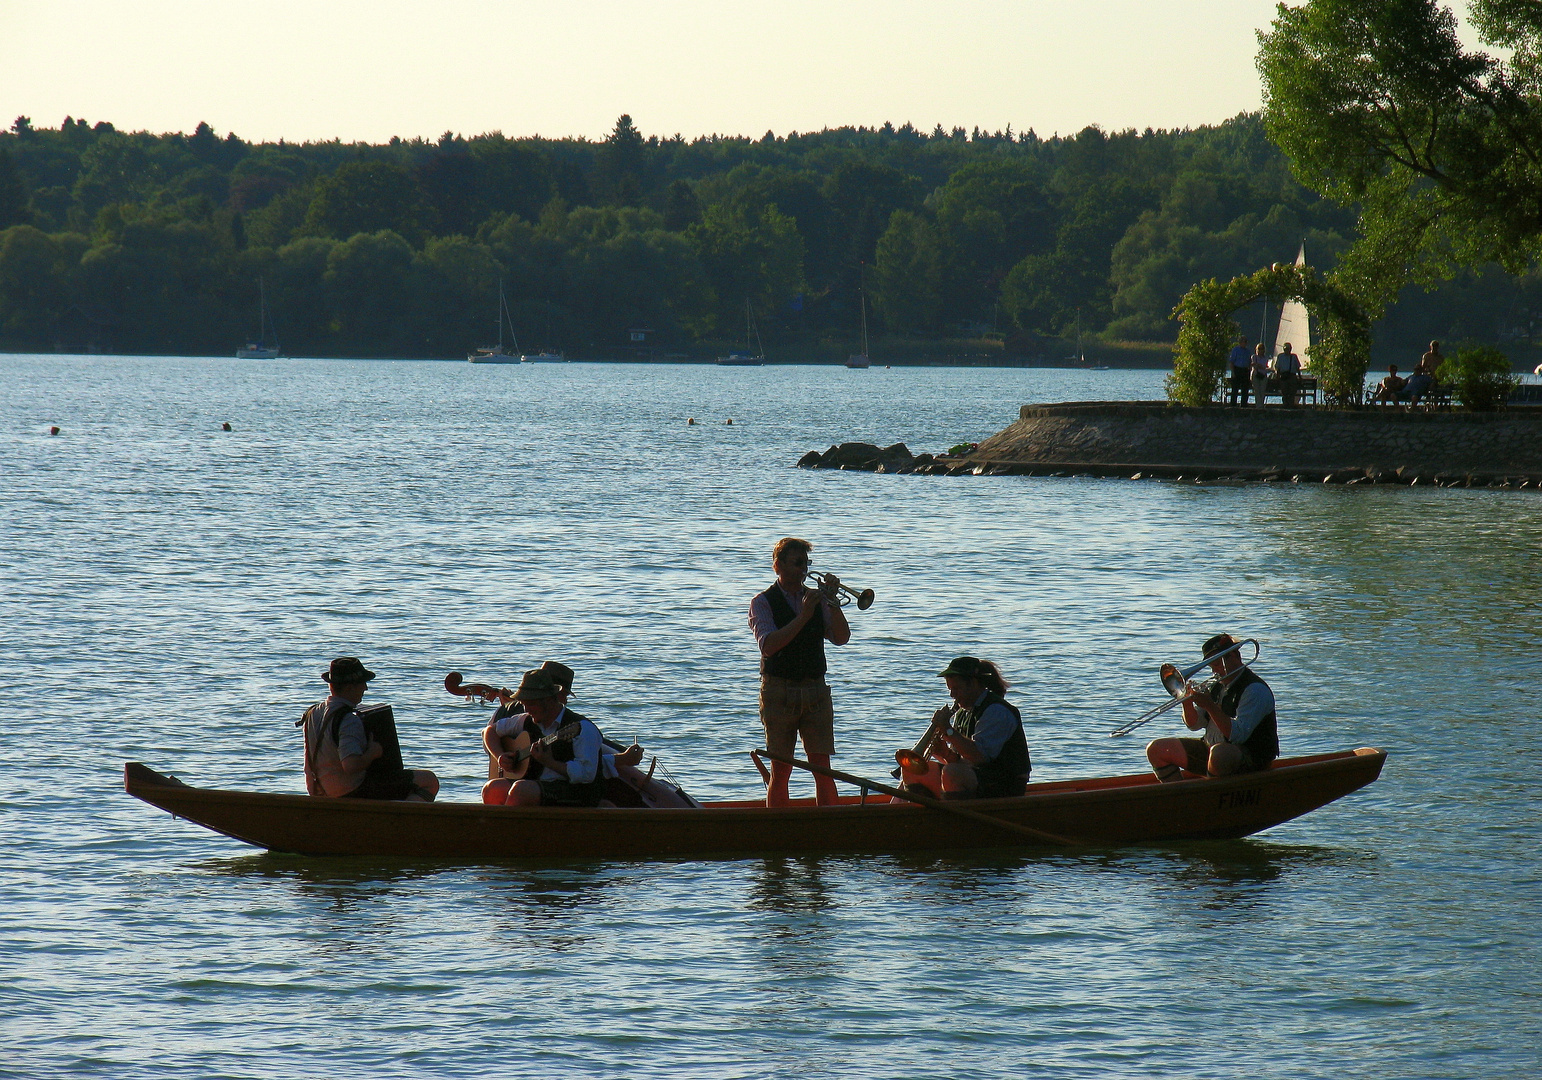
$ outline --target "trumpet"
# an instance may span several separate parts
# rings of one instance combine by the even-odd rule
[[[855,600],[858,610],[866,610],[874,604],[875,595],[873,589],[864,589],[859,592],[850,588],[843,583],[832,589],[829,583],[830,575],[810,570],[807,575],[814,580],[816,587],[824,596],[826,600],[843,608]]]
[[[1172,698],[1149,710],[1134,720],[1122,725],[1109,733],[1109,737],[1123,736],[1177,706],[1192,699],[1198,691],[1189,689],[1189,680],[1196,674],[1217,660],[1240,650],[1248,644],[1254,648],[1253,656],[1241,664],[1242,669],[1248,667],[1258,659],[1260,648],[1257,639],[1244,639],[1231,646],[1189,667],[1181,669],[1170,663],[1163,663],[1159,670],[1161,683]],[[1223,683],[1235,675],[1234,671],[1223,678]]]

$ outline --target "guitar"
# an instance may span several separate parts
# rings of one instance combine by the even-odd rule
[[[581,724],[575,721],[564,725],[555,732],[539,740],[533,740],[529,732],[522,730],[516,736],[503,738],[504,752],[497,757],[498,776],[509,779],[522,779],[528,770],[533,749],[538,746],[544,748],[559,742],[575,738],[581,732]]]

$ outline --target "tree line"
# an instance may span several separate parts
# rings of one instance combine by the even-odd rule
[[[501,281],[522,346],[598,356],[625,354],[639,328],[654,348],[687,352],[742,341],[750,317],[775,354],[854,344],[864,302],[874,333],[924,342],[992,336],[1020,355],[1053,354],[1078,333],[1110,340],[1172,341],[1171,309],[1192,283],[1290,260],[1304,240],[1313,264],[1328,268],[1355,241],[1360,208],[1321,196],[1297,181],[1256,114],[1193,130],[1107,133],[1093,126],[1070,136],[883,126],[748,137],[646,137],[623,115],[605,140],[510,138],[498,133],[385,143],[250,143],[200,123],[192,133],[119,132],[110,123],[68,118],[55,130],[21,117],[0,138],[0,349],[222,354],[258,332],[258,279],[286,351],[303,355],[454,356],[493,337]],[[1393,342],[1452,336],[1531,338],[1542,304],[1537,275],[1514,265],[1464,269],[1455,280],[1390,305],[1378,331]]]

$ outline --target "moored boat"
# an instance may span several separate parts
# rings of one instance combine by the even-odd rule
[[[696,809],[512,807],[464,803],[385,802],[197,788],[133,762],[125,764],[125,789],[137,798],[214,831],[259,848],[308,855],[350,855],[469,859],[577,857],[590,858],[738,858],[770,853],[892,852],[1032,847],[1015,825],[1091,846],[1247,836],[1291,820],[1368,785],[1379,776],[1386,756],[1380,749],[1362,749],[1278,760],[1266,771],[1160,785],[1150,773],[1030,784],[1026,795],[959,804],[1009,824],[1005,828],[872,794],[844,796],[836,806],[816,807],[810,799],[771,809],[758,800],[709,802]]]
[[[263,278],[259,277],[260,308],[259,323],[259,334],[256,341],[250,341],[236,350],[236,359],[275,359],[279,357],[280,351],[276,330],[273,326],[266,312],[265,285]],[[273,329],[272,340],[269,344],[269,329]]]
[[[474,349],[467,357],[468,362],[475,364],[517,364],[522,362],[522,358],[518,351],[517,337],[514,333],[511,316],[508,307],[501,277],[498,282],[499,304],[497,322],[498,339],[496,344]],[[505,347],[503,340],[503,329],[507,324],[514,347],[514,352]]]

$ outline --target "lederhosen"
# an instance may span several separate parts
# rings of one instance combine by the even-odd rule
[[[984,798],[1006,797],[1023,795],[1031,768],[1031,762],[1019,710],[1000,695],[987,691],[985,696],[975,707],[957,710],[950,723],[959,734],[972,739],[980,716],[993,705],[1003,705],[1011,714],[1015,723],[1014,730],[995,758],[973,767],[979,782],[977,797]]]
[[[823,677],[827,670],[824,646],[825,627],[822,602],[817,610],[791,642],[770,656],[761,656],[761,674],[796,680],[803,680]],[[779,585],[774,584],[761,594],[768,602],[775,625],[779,629],[788,625],[797,617]]]
[[[526,778],[535,780],[541,787],[542,805],[588,807],[598,806],[605,793],[605,780],[602,763],[597,760],[594,777],[588,783],[576,784],[532,759],[531,765],[539,771],[533,777],[527,772]],[[575,758],[574,739],[562,739],[549,744],[548,751],[555,760],[566,763]],[[593,722],[570,709],[565,709],[560,718],[559,727],[576,722]],[[544,737],[539,725],[527,718],[524,729],[531,734],[533,741]]]

